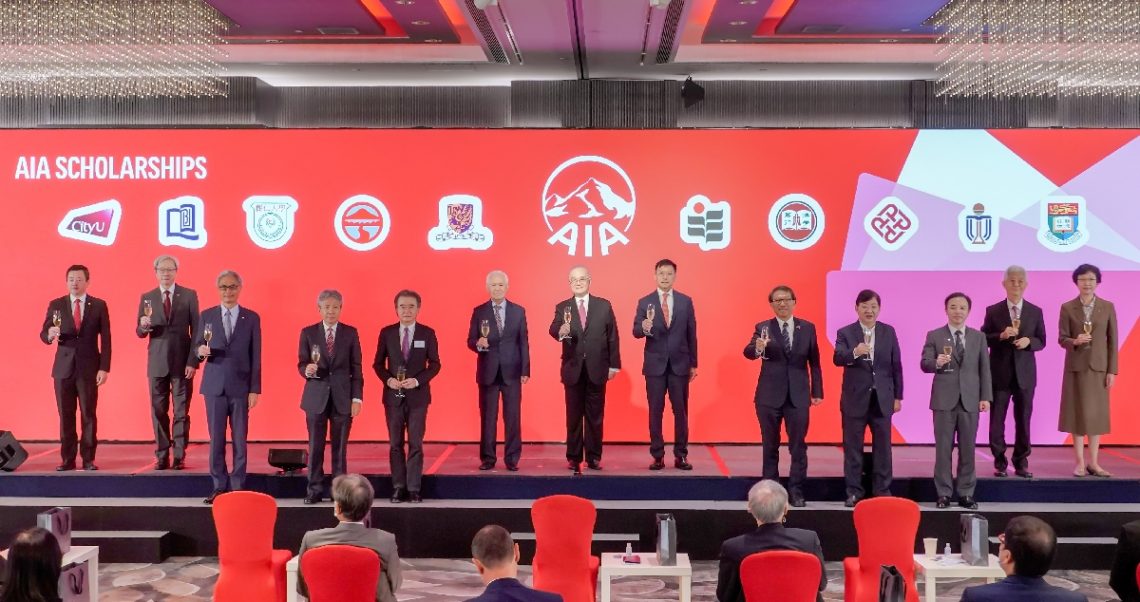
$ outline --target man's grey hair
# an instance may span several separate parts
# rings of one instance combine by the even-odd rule
[[[370,482],[363,475],[350,473],[338,476],[332,481],[331,496],[334,502],[339,506],[341,514],[350,522],[360,522],[369,514],[373,501],[374,491]]]
[[[1020,275],[1018,276],[1027,277],[1027,272],[1025,268],[1019,265],[1010,265],[1005,271],[1003,276],[1003,280],[1008,280],[1010,277]]]
[[[766,479],[758,482],[750,490],[748,496],[748,510],[758,522],[766,524],[779,522],[785,513],[787,508],[788,494],[785,488],[776,481]]]
[[[590,277],[590,272],[588,267],[584,265],[579,264],[574,266],[569,270],[568,275],[571,274],[576,270],[582,269],[581,270],[585,271],[587,277]]]
[[[327,299],[334,299],[339,303],[343,304],[343,298],[340,292],[334,289],[325,289],[319,293],[317,301],[318,306]]]
[[[505,284],[509,287],[509,280],[508,276],[504,271],[500,270],[493,270],[487,274],[486,279],[486,285],[489,286],[492,278],[500,275],[503,279]]]
[[[166,260],[172,261],[176,270],[179,268],[179,262],[177,258],[171,255],[165,254],[157,257],[154,261],[153,265],[156,270],[158,269],[160,263]]]
[[[226,277],[231,276],[235,278],[239,286],[243,286],[243,282],[241,277],[236,271],[227,269],[223,271],[217,276],[216,281],[216,285],[220,286],[221,280]]]

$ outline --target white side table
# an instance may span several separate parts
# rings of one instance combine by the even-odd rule
[[[87,579],[88,590],[91,594],[91,600],[99,600],[99,585],[98,581],[99,565],[99,550],[98,546],[79,546],[73,545],[67,553],[62,556],[61,567],[64,567],[70,564],[87,562]],[[8,550],[4,550],[0,555],[7,557]]]
[[[624,563],[621,559],[624,553],[603,553],[600,560],[599,577],[601,595],[600,602],[611,602],[611,581],[614,577],[631,576],[645,576],[676,577],[680,579],[679,593],[681,602],[691,602],[691,590],[692,568],[687,554],[678,553],[675,566],[659,566],[655,553],[639,554],[641,562],[636,564]]]
[[[287,586],[286,598],[287,602],[307,602],[307,598],[298,593],[297,589],[300,555],[295,555],[286,563],[287,579]]]
[[[925,575],[925,591],[923,599],[926,602],[936,602],[935,588],[937,579],[954,578],[985,578],[987,583],[991,583],[997,579],[1002,579],[1007,576],[998,563],[998,558],[992,554],[988,554],[989,564],[985,566],[971,566],[962,561],[960,554],[953,554],[949,556],[949,562],[943,562],[943,556],[939,555],[933,558],[929,558],[923,554],[915,554],[916,573]]]

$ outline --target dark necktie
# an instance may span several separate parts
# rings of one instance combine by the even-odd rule
[[[962,338],[962,331],[955,331],[954,344],[954,358],[957,363],[961,364],[964,358],[964,348]]]
[[[501,304],[496,304],[492,306],[494,311],[498,332],[501,337],[504,327],[503,309]]]
[[[792,349],[792,345],[788,329],[788,322],[783,322],[781,328],[781,332],[782,342],[785,354],[790,355]]]
[[[169,323],[171,318],[171,312],[172,308],[170,292],[168,289],[164,293],[163,307],[164,315],[166,322]]]
[[[334,345],[335,341],[334,336],[334,328],[330,327],[327,327],[326,332],[326,346],[327,354],[331,357],[334,353]]]
[[[409,328],[407,327],[402,328],[403,334],[401,344],[401,349],[404,360],[407,361],[409,357],[410,353]]]
[[[224,329],[227,343],[229,342],[232,334],[233,329],[232,318],[231,310],[227,309],[224,315]]]

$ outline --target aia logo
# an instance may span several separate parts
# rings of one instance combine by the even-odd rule
[[[58,226],[58,234],[63,237],[104,246],[111,246],[115,241],[123,211],[120,203],[116,200],[109,200],[70,210],[61,221]]]
[[[548,228],[553,234],[548,240],[549,244],[563,243],[568,249],[568,255],[575,256],[581,247],[584,257],[592,257],[596,245],[602,256],[606,256],[614,244],[628,244],[629,240],[625,235],[632,223],[636,207],[636,196],[632,182],[624,170],[615,163],[601,156],[578,156],[559,165],[548,178],[542,192],[543,216]]]

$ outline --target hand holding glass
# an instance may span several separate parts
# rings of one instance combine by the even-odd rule
[[[58,329],[62,323],[62,315],[60,310],[52,310],[52,323],[54,327]],[[59,337],[57,333],[56,341]]]
[[[947,364],[943,366],[943,372],[952,372],[954,371],[950,366],[949,362],[952,357],[953,349],[953,345],[947,344],[942,347],[943,354],[948,358]],[[947,341],[949,344],[950,339],[947,339]]]
[[[480,334],[483,339],[487,339],[490,333],[490,328],[488,319],[483,319],[480,323]],[[480,347],[477,349],[481,352],[487,351],[488,347]]]
[[[869,330],[864,330],[864,336],[863,340],[864,344],[868,347],[868,352],[865,354],[864,359],[869,362],[873,360],[871,355],[870,348],[872,340],[873,331]]]
[[[406,396],[403,390],[402,386],[403,382],[406,378],[406,367],[403,365],[399,365],[397,369],[395,379],[399,381],[400,389],[399,387],[395,396],[399,398],[403,398]]]
[[[311,362],[314,366],[313,375],[306,377],[311,378],[316,378],[317,364],[319,364],[321,356],[321,351],[319,345],[313,344],[310,351],[310,358]]]
[[[646,328],[643,322],[643,329],[648,335],[651,331],[652,327],[652,323],[655,317],[655,309],[654,304],[650,303],[646,305],[645,321],[649,322],[649,326],[650,327]]]
[[[572,319],[572,311],[569,305],[566,305],[563,310],[563,319],[564,325],[568,327],[571,323]],[[564,335],[559,337],[559,341],[561,341],[570,338],[569,335]]]
[[[760,336],[758,340],[757,348],[759,352],[759,357],[762,359],[768,359],[766,355],[766,347],[770,339],[768,327],[765,326],[761,328]]]

